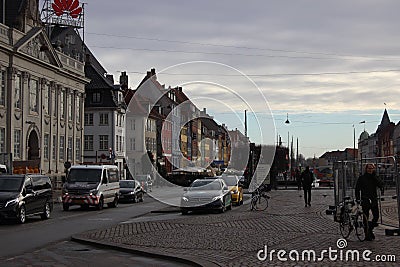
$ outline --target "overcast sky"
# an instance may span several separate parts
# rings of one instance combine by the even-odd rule
[[[254,111],[249,117],[249,137],[254,142],[274,142],[279,134],[286,145],[288,138],[299,139],[299,152],[309,157],[322,155],[325,151],[353,147],[353,134],[355,129],[357,138],[364,128],[370,133],[375,132],[385,108],[389,111],[390,119],[396,123],[400,120],[400,65],[400,28],[400,1],[371,0],[349,1],[288,0],[270,1],[207,1],[175,1],[87,0],[85,7],[85,42],[108,72],[114,75],[117,82],[121,71],[128,72],[130,87],[135,89],[147,70],[154,68],[161,73],[158,80],[163,84],[174,86],[188,84],[186,91],[190,97],[202,99],[198,104],[199,109],[206,108],[218,121],[226,123],[230,129],[238,128],[243,130],[243,109]],[[251,122],[271,113],[274,118],[276,130]],[[266,134],[267,139],[260,139],[258,127]],[[177,67],[170,66],[195,61],[207,61],[181,65]],[[218,99],[207,104],[206,97]],[[290,124],[284,124],[288,114]],[[240,104],[237,99],[245,101],[245,105]],[[225,105],[217,105],[226,99]]]

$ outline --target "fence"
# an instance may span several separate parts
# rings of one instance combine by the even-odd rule
[[[363,174],[367,163],[373,163],[376,167],[376,174],[384,182],[384,195],[381,195],[378,189],[378,201],[380,213],[380,224],[396,228],[392,230],[388,229],[386,231],[387,235],[400,234],[400,213],[399,209],[400,203],[400,182],[399,165],[397,157],[378,157],[376,158],[367,158],[357,161],[341,161],[335,162],[333,167],[334,183],[334,191],[335,207],[337,207],[343,203],[346,196],[355,197],[355,187],[358,177]]]

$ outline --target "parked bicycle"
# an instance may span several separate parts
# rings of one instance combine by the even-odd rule
[[[367,216],[363,213],[360,201],[352,199],[349,197],[345,197],[343,205],[338,209],[341,211],[339,223],[340,223],[340,231],[343,238],[348,238],[353,230],[355,234],[360,241],[364,241],[366,237],[365,233],[369,232],[368,231],[368,221]]]
[[[258,211],[263,211],[267,209],[268,207],[268,203],[270,198],[271,197],[267,195],[267,186],[263,184],[261,185],[253,191],[252,195],[251,202],[250,210],[253,211],[253,210]]]

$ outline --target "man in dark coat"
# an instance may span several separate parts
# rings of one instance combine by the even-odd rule
[[[368,220],[370,211],[372,211],[372,221],[368,223],[368,230],[366,233],[366,240],[371,240],[375,239],[373,232],[373,228],[377,226],[377,224],[379,217],[379,212],[377,192],[377,188],[380,188],[383,194],[383,183],[380,178],[376,175],[375,168],[374,164],[369,163],[365,165],[365,170],[364,174],[359,177],[356,184],[355,191],[356,199],[361,201],[362,209]]]
[[[311,206],[311,191],[313,179],[313,174],[310,170],[308,165],[305,170],[302,172],[301,177],[302,184],[304,192],[304,195],[305,207],[310,206]]]

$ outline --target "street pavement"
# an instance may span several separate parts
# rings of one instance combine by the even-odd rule
[[[86,232],[73,236],[73,240],[108,247],[120,249],[143,255],[196,264],[202,266],[367,266],[399,266],[400,260],[400,236],[385,236],[385,230],[388,226],[380,225],[375,230],[376,240],[359,242],[353,233],[347,240],[341,240],[338,222],[334,222],[332,215],[326,215],[325,211],[333,202],[333,189],[320,189],[312,191],[312,207],[304,207],[303,192],[295,190],[274,190],[269,193],[271,197],[268,209],[262,212],[250,211],[248,200],[244,205],[222,214],[214,214],[202,213],[198,214],[161,216],[154,213],[153,218],[148,217],[119,224],[109,228]],[[384,216],[389,216],[391,223],[398,226],[397,211],[397,202],[384,202]],[[165,212],[178,212],[177,207],[166,208]]]

